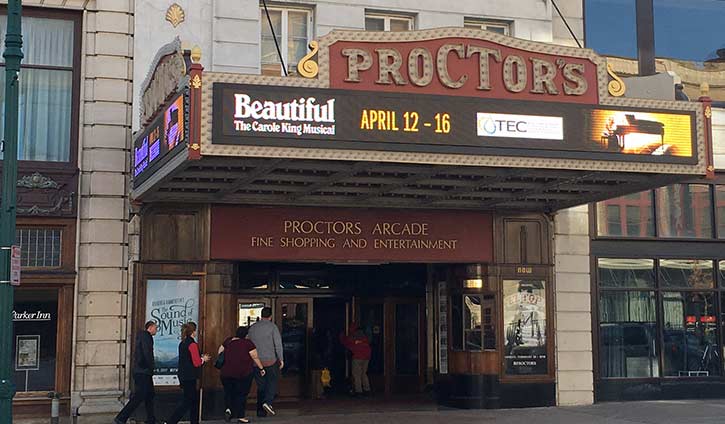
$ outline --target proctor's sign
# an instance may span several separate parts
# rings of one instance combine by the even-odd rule
[[[276,208],[217,206],[212,209],[211,255],[214,259],[267,261],[272,260],[338,262],[446,262],[471,263],[490,262],[492,258],[492,216],[487,213],[456,211],[413,211],[407,210],[311,208]]]
[[[541,44],[541,52],[532,52],[487,40],[459,37],[449,37],[416,41],[396,41],[392,36],[389,40],[378,42],[337,41],[329,46],[330,88],[340,88],[356,90],[372,90],[528,100],[594,104],[598,103],[597,65],[589,59],[544,53],[552,46]],[[518,40],[508,44],[515,45]]]

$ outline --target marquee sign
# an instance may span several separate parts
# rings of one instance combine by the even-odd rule
[[[217,144],[409,151],[519,155],[614,160],[630,157],[637,161],[683,163],[693,163],[695,113],[645,112],[632,108],[618,108],[559,103],[551,104],[513,100],[496,100],[473,97],[418,95],[410,94],[215,83],[214,88],[213,143]]]
[[[133,152],[133,169],[134,185],[138,185],[147,179],[152,173],[166,162],[172,152],[185,146],[188,136],[188,94],[184,90],[173,97],[151,123],[135,137]]]

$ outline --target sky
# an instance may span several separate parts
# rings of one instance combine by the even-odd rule
[[[725,0],[654,0],[655,28],[655,48],[656,56],[702,62],[713,55],[718,48],[725,48]],[[636,58],[635,0],[585,0],[585,28],[586,46],[601,54]]]

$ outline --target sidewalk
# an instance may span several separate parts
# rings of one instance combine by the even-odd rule
[[[498,410],[448,410],[318,415],[298,415],[292,410],[281,410],[277,416],[265,418],[252,417],[252,422],[270,424],[293,424],[303,423],[326,424],[465,424],[472,423],[521,424],[584,424],[593,423],[622,424],[684,424],[689,423],[706,424],[725,423],[725,399],[716,400],[696,400],[608,403],[579,407],[563,407]],[[216,424],[224,421],[212,421]]]

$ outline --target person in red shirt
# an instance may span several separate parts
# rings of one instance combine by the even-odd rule
[[[257,367],[261,375],[265,375],[264,367],[258,356],[256,347],[251,340],[247,339],[248,327],[238,327],[234,337],[227,338],[219,348],[218,354],[224,353],[223,365],[221,369],[221,379],[225,395],[225,419],[228,423],[232,417],[236,417],[240,423],[248,423],[250,419],[246,418],[246,409],[247,397],[254,377],[253,366]]]
[[[178,424],[184,414],[189,411],[190,424],[199,424],[199,391],[197,387],[197,383],[200,376],[200,369],[211,357],[206,354],[200,355],[199,347],[195,340],[197,326],[193,321],[182,325],[181,337],[182,341],[179,345],[179,359],[177,375],[183,392],[183,397],[173,413],[167,424]]]
[[[351,324],[349,331],[350,336],[347,336],[343,333],[340,334],[340,341],[352,354],[352,375],[354,391],[355,395],[366,394],[370,394],[370,386],[367,373],[369,363],[371,356],[371,348],[367,337],[362,330],[358,329],[356,324]]]

